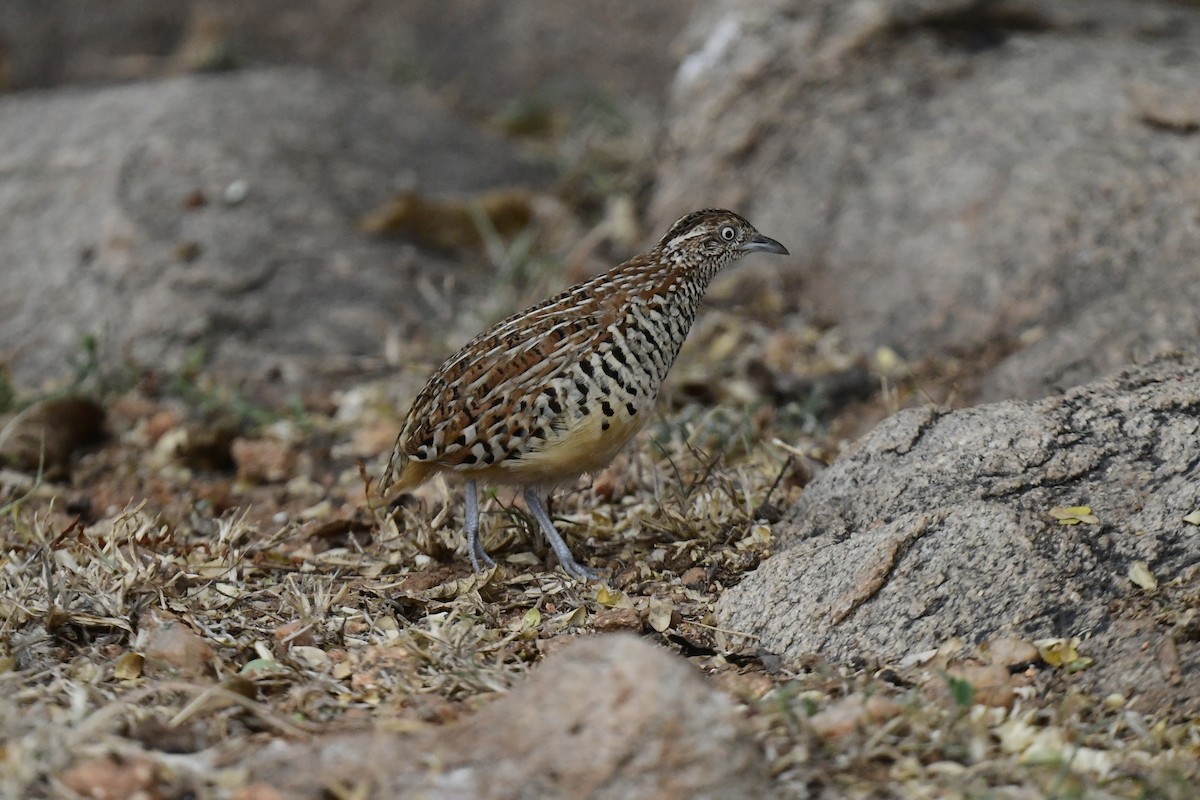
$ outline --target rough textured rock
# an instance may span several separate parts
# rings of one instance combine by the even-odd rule
[[[660,223],[703,196],[708,204],[736,206],[805,259],[806,299],[817,313],[837,319],[863,349],[886,344],[909,356],[1013,353],[984,389],[988,397],[1040,397],[1056,386],[1072,386],[1168,346],[1187,350],[1200,340],[1200,284],[1193,278],[1200,255],[1200,182],[1200,93],[1193,78],[1200,67],[1200,10],[1193,5],[1084,0],[1057,3],[879,0],[867,2],[757,0],[738,4],[714,3],[692,29],[674,89],[653,214]]]
[[[863,656],[891,658],[937,646],[953,635],[972,641],[1007,634],[1023,637],[1084,636],[1084,651],[1097,660],[1087,678],[1103,688],[1182,697],[1194,706],[1199,686],[1178,686],[1157,662],[1157,643],[1175,638],[1183,675],[1200,667],[1200,646],[1183,612],[1200,594],[1200,528],[1183,520],[1200,508],[1200,356],[1171,355],[1034,404],[1010,401],[947,413],[930,408],[904,410],[884,422],[814,481],[780,529],[781,550],[719,600],[721,626],[758,635],[764,649],[793,658],[817,651],[836,661]],[[1050,509],[1087,505],[1097,524],[1059,525]],[[1139,588],[1127,577],[1135,561],[1145,561],[1160,583],[1156,594]]]
[[[142,0],[107,0],[102,8],[87,0],[6,0],[0,4],[0,63],[7,56],[9,84],[21,88],[155,76],[165,71],[268,64],[297,64],[385,81],[416,81],[436,91],[453,106],[471,114],[489,114],[549,91],[556,99],[582,98],[597,91],[661,108],[679,54],[670,46],[688,20],[696,0],[582,0],[569,4],[548,4],[538,0],[495,0],[448,4],[441,0],[264,0],[178,0],[168,3],[147,3]]]
[[[263,753],[252,780],[282,791],[288,798],[325,797],[324,788],[340,781],[360,787],[367,780],[375,796],[435,800],[572,797],[671,800],[774,796],[764,762],[729,699],[711,687],[685,662],[633,636],[616,634],[586,638],[550,656],[526,684],[454,726],[413,737],[366,733],[326,738],[309,745],[274,746]]]
[[[546,180],[546,170],[519,160],[506,143],[472,132],[439,110],[420,93],[350,84],[294,70],[179,79],[112,89],[31,93],[0,99],[0,241],[5,242],[0,280],[0,355],[22,384],[67,373],[85,335],[95,335],[110,366],[126,358],[170,369],[201,350],[214,366],[259,379],[272,373],[294,378],[318,367],[335,371],[355,358],[380,356],[385,336],[422,316],[416,282],[422,274],[443,281],[447,263],[402,244],[375,239],[355,230],[357,219],[406,185],[434,195]]]

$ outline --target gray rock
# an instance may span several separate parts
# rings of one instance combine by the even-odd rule
[[[696,0],[579,0],[568,5],[531,0],[493,0],[451,4],[440,0],[355,0],[350,8],[344,0],[181,0],[150,4],[142,0],[107,0],[102,7],[88,0],[6,0],[0,4],[0,68],[7,61],[9,82],[15,89],[161,76],[164,72],[230,66],[301,65],[333,73],[394,82],[417,82],[437,92],[442,101],[465,113],[485,116],[528,100],[582,101],[604,92],[621,106],[631,99],[657,111],[662,107],[678,56],[671,44],[686,24]]]
[[[594,800],[768,798],[774,796],[765,763],[733,704],[682,660],[631,635],[617,634],[586,638],[549,657],[525,684],[456,725],[414,738],[385,734],[358,734],[329,737],[307,745],[273,747],[257,758],[252,780],[269,785],[290,798],[324,797],[323,788],[341,780],[347,785],[371,784],[377,796],[435,800],[586,797]]]
[[[757,0],[738,4],[714,3],[692,29],[673,95],[652,213],[660,223],[697,202],[738,207],[803,259],[806,302],[815,313],[834,318],[866,352],[883,343],[910,357],[950,354],[990,360],[1012,353],[983,391],[990,398],[1043,396],[1058,385],[1073,385],[1165,348],[1191,349],[1200,341],[1200,287],[1194,277],[1200,257],[1200,184],[1193,178],[1200,166],[1200,9],[1176,4],[1074,0],[1059,3],[874,0],[867,2]]]
[[[178,79],[119,88],[34,93],[0,98],[0,259],[0,359],[8,362],[19,383],[66,375],[85,335],[96,335],[108,365],[127,359],[172,370],[200,351],[216,367],[259,381],[275,373],[291,380],[379,357],[388,331],[403,331],[428,315],[420,296],[421,280],[445,283],[449,263],[408,246],[373,238],[356,230],[357,219],[407,186],[435,195],[546,181],[547,170],[519,159],[507,144],[464,128],[419,93],[342,82],[297,70]]]
[[[822,474],[806,490],[797,506],[777,529],[781,550],[719,600],[718,614],[722,627],[758,635],[763,649],[792,659],[815,652],[837,661],[862,656],[887,659],[935,647],[954,635],[975,642],[1001,634],[1027,637],[1084,636],[1083,650],[1097,662],[1086,678],[1107,690],[1160,691],[1195,703],[1200,686],[1175,686],[1141,643],[1175,636],[1184,670],[1200,667],[1200,643],[1171,626],[1169,609],[1183,609],[1200,586],[1200,529],[1182,519],[1200,508],[1200,356],[1175,353],[1035,404],[1011,401],[951,412],[928,408],[904,410],[885,421]],[[1062,525],[1050,514],[1053,507],[1089,506],[1099,523]],[[1157,595],[1140,589],[1127,577],[1135,561],[1145,561],[1160,583]]]

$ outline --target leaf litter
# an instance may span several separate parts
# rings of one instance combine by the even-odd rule
[[[784,664],[746,635],[720,628],[713,613],[718,596],[773,552],[775,527],[849,427],[832,413],[878,414],[928,398],[928,388],[897,372],[916,368],[886,357],[890,389],[875,399],[889,408],[867,413],[853,396],[823,407],[791,393],[807,374],[846,374],[854,360],[840,356],[837,335],[807,328],[785,310],[774,320],[739,310],[737,298],[701,317],[653,423],[597,480],[557,493],[551,510],[576,552],[610,569],[605,581],[583,585],[561,576],[518,498],[501,490],[483,499],[484,541],[499,566],[474,575],[465,556],[460,492],[439,480],[428,483],[391,509],[366,507],[362,487],[390,441],[364,448],[361,431],[394,429],[419,376],[355,387],[325,398],[298,420],[207,423],[211,409],[139,385],[105,402],[110,438],[75,455],[68,481],[52,484],[35,471],[0,473],[0,671],[0,727],[4,741],[0,795],[38,797],[95,783],[162,796],[231,797],[245,782],[249,754],[269,741],[370,726],[409,732],[458,720],[524,680],[532,668],[571,637],[613,630],[632,630],[684,656],[742,706],[781,788],[797,796],[1187,797],[1196,779],[1200,732],[1194,721],[1136,708],[1124,695],[1093,698],[1074,688],[1071,676],[1091,664],[1081,639],[997,640],[973,648],[956,639],[893,664]],[[1051,509],[1063,524],[1098,524],[1090,507]],[[1145,590],[1152,573],[1135,565],[1129,579]]]

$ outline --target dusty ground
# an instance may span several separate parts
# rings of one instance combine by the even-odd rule
[[[520,507],[503,493],[485,502],[485,543],[501,564],[492,574],[472,575],[462,550],[461,505],[455,487],[434,481],[389,510],[365,503],[364,481],[377,473],[425,365],[402,371],[396,379],[301,397],[282,409],[259,408],[204,374],[161,375],[82,364],[79,387],[93,403],[9,395],[8,443],[37,441],[40,466],[0,472],[0,534],[3,538],[2,785],[5,796],[252,797],[245,771],[254,750],[272,740],[373,725],[402,730],[446,725],[503,693],[567,638],[620,629],[635,631],[683,656],[742,704],[781,785],[798,796],[1188,797],[1200,775],[1195,759],[1200,733],[1194,721],[1131,712],[1118,697],[1089,697],[1072,688],[1072,673],[1089,665],[1069,642],[995,642],[984,657],[966,658],[960,641],[896,664],[782,664],[747,638],[713,627],[714,600],[771,551],[773,523],[846,440],[899,404],[954,400],[962,369],[951,363],[911,369],[883,353],[870,365],[843,356],[836,331],[809,328],[791,309],[753,319],[742,302],[718,298],[699,323],[652,424],[609,471],[558,496],[553,509],[577,555],[612,577],[586,586],[562,578]]]

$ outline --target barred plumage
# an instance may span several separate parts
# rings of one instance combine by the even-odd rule
[[[433,374],[413,403],[380,483],[380,491],[393,494],[416,486],[436,470],[456,473],[466,480],[468,540],[473,567],[493,563],[479,544],[476,482],[514,484],[526,487],[525,498],[566,572],[580,579],[596,575],[575,561],[545,512],[545,494],[553,487],[604,467],[642,426],[692,324],[704,291],[719,269],[749,251],[788,254],[783,245],[758,233],[744,218],[730,211],[712,209],[692,213],[678,220],[651,251],[496,324],[467,343]]]

